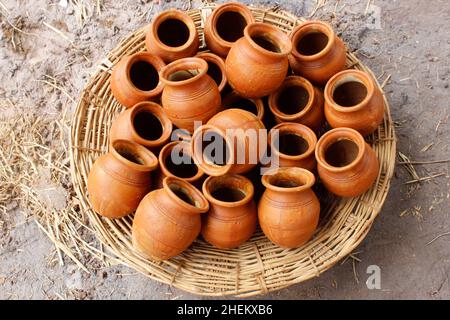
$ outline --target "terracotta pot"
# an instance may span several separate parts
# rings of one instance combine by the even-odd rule
[[[222,102],[222,109],[228,109],[233,108],[245,110],[250,112],[256,115],[258,119],[263,120],[264,116],[264,104],[261,98],[252,99],[241,97],[238,93],[234,91],[225,96]]]
[[[379,162],[375,153],[371,147],[367,144],[361,134],[354,130],[349,128],[339,128],[331,130],[323,135],[319,140],[316,146],[315,154],[318,164],[318,172],[322,182],[327,189],[338,196],[347,197],[352,197],[357,196],[367,191],[373,184],[377,178],[379,171]]]
[[[330,126],[334,128],[339,127],[349,127],[358,131],[364,136],[371,134],[376,130],[383,120],[384,112],[384,103],[381,91],[376,86],[373,80],[368,74],[358,70],[347,70],[339,73],[332,77],[325,87],[325,115]]]
[[[261,227],[265,235],[274,243],[285,248],[296,248],[301,246],[307,242],[313,235],[318,225],[320,213],[320,204],[318,198],[311,189],[315,182],[315,176],[310,172],[301,168],[289,167],[291,168],[280,168],[267,172],[262,178],[262,182],[266,189],[258,205],[258,216]]]
[[[94,163],[89,173],[87,187],[91,204],[95,212],[103,216],[110,218],[121,218],[135,211],[141,200],[151,189],[151,172],[157,168],[158,161],[152,152],[141,146],[133,142],[124,140],[115,140],[111,147],[110,152],[98,158]]]
[[[146,195],[139,205],[133,220],[132,231],[132,238],[134,247],[143,254],[150,258],[158,260],[165,260],[177,255],[186,250],[199,235],[201,228],[201,219],[200,214],[209,211],[209,204],[201,192],[189,183],[180,179],[171,177],[164,178],[162,189],[155,190]]]
[[[297,76],[288,76],[285,80],[280,88],[275,92],[270,95],[268,101],[270,110],[274,115],[277,123],[286,122],[295,122],[303,124],[317,131],[321,128],[324,120],[324,100],[322,92],[311,84],[307,79]]]
[[[160,105],[152,102],[142,102],[137,104],[133,107],[122,112],[113,122],[110,130],[109,137],[110,143],[119,139],[133,141],[155,151],[167,142],[170,137],[172,130],[172,124]]]
[[[159,71],[166,65],[159,57],[146,52],[141,52],[128,56],[124,57],[113,67],[110,82],[112,92],[117,101],[124,106],[129,108],[140,102],[144,101],[155,100],[159,98],[163,89],[163,85],[160,81],[159,76]]]
[[[191,147],[195,163],[207,174],[213,176],[218,176],[230,173],[244,173],[250,171],[259,161],[261,154],[267,149],[266,142],[260,143],[261,137],[267,140],[264,124],[254,115],[248,111],[237,109],[228,109],[217,114],[210,119],[207,124],[200,127],[195,131],[192,137]],[[260,150],[263,146],[265,150]]]
[[[221,104],[221,97],[218,87],[212,78],[207,75],[208,65],[205,60],[198,58],[184,58],[171,63],[164,68],[160,73],[161,79],[165,84],[162,96],[162,104],[165,111],[169,118],[178,128],[188,130],[191,134],[194,130],[194,121],[199,121],[205,123],[215,114],[220,110]]]
[[[167,63],[186,57],[192,57],[197,53],[199,45],[198,33],[194,22],[189,15],[181,11],[173,9],[169,9],[156,16],[148,28],[145,39],[145,44],[148,51],[162,58]]]
[[[205,40],[208,47],[211,51],[223,57],[226,57],[230,50],[232,44],[244,36],[244,30],[247,25],[255,22],[252,12],[243,4],[236,2],[229,2],[218,6],[207,19],[204,28]]]
[[[267,95],[276,90],[282,83],[286,76],[288,69],[288,55],[292,48],[292,46],[287,35],[281,30],[274,26],[263,23],[252,23],[247,26],[244,31],[244,36],[233,44],[225,62],[227,79],[234,90],[238,92],[241,96],[248,98],[259,98]]]
[[[292,53],[289,57],[290,65],[294,73],[302,76],[315,83],[324,84],[335,74],[345,68],[346,58],[346,49],[342,40],[337,36],[330,25],[321,21],[308,21],[296,27],[292,32],[290,36],[293,48]]]
[[[203,185],[203,194],[210,203],[210,209],[207,215],[202,216],[202,229],[201,234],[206,241],[219,248],[230,249],[235,248],[248,240],[252,235],[256,229],[257,217],[257,212],[255,202],[253,199],[254,189],[250,180],[240,175],[225,175],[218,177],[210,177],[206,179]]]
[[[200,58],[206,61],[208,65],[208,69],[207,74],[214,80],[217,85],[220,92],[223,92],[227,84],[227,80],[225,70],[225,64],[224,60],[220,57],[212,53],[207,52],[203,52],[196,55],[196,57]]]
[[[278,160],[273,162],[274,165],[278,162],[278,167],[298,167],[306,169],[313,172],[316,168],[316,161],[314,153],[317,141],[317,138],[314,132],[306,126],[301,124],[285,122],[277,125],[270,130],[268,137],[268,141],[271,152],[271,157]]]

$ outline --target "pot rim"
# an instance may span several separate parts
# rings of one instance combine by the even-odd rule
[[[176,60],[167,65],[161,69],[160,74],[161,81],[165,84],[171,86],[183,86],[191,83],[196,81],[202,77],[207,74],[208,68],[207,62],[203,59],[196,57],[189,57]],[[192,77],[188,79],[179,81],[173,81],[168,79],[168,76],[173,73],[179,71],[185,71],[190,68],[198,69],[199,73]]]
[[[165,177],[163,180],[163,188],[176,203],[189,211],[194,211],[194,214],[206,213],[209,209],[209,203],[201,192],[191,184],[188,182],[179,178],[173,177]],[[174,184],[188,192],[188,196],[192,197],[192,198],[196,203],[196,205],[192,205],[181,199],[174,192],[170,186]]]
[[[227,106],[227,104],[230,104],[240,99],[247,100],[251,101],[255,106],[257,111],[256,117],[261,120],[263,119],[264,115],[264,103],[261,98],[249,98],[243,97],[233,90],[233,91],[226,95],[222,101],[222,107],[225,109],[238,108],[234,106]]]
[[[131,87],[136,90],[142,94],[149,96],[156,96],[160,94],[163,90],[163,84],[160,77],[160,72],[166,65],[163,60],[159,57],[148,52],[139,52],[128,56],[128,60],[126,63],[125,68],[126,78]],[[130,73],[132,65],[136,63],[142,61],[148,63],[154,67],[158,75],[158,83],[156,87],[150,90],[142,90],[136,87],[131,79]]]
[[[244,176],[237,174],[227,174],[222,176],[209,176],[204,182],[202,186],[202,190],[205,197],[209,202],[223,207],[236,207],[244,205],[252,201],[254,194],[254,187],[252,183],[249,179]],[[246,192],[244,198],[240,200],[232,202],[224,201],[216,199],[211,193],[210,186],[214,180],[218,180],[220,179],[226,179],[224,180],[233,179],[240,180],[244,182],[248,188],[248,192]]]
[[[219,91],[222,92],[225,87],[227,83],[227,79],[225,69],[225,63],[223,59],[219,56],[213,53],[209,52],[202,52],[198,54],[195,56],[208,62],[214,63],[215,65],[219,67],[220,71],[221,71],[222,77],[220,84],[218,86]]]
[[[292,45],[288,36],[280,29],[272,25],[266,23],[258,22],[248,24],[244,30],[244,37],[254,49],[263,54],[270,57],[279,58],[287,56],[291,53],[292,49]],[[265,49],[257,44],[252,38],[251,36],[258,33],[264,35],[271,34],[275,34],[276,36],[271,38],[272,42],[274,39],[281,52],[275,52]]]
[[[287,193],[292,192],[300,192],[309,189],[314,185],[315,181],[315,177],[313,173],[306,169],[298,167],[281,167],[277,168],[273,168],[264,173],[263,177],[261,179],[262,184],[268,189],[274,191]],[[274,185],[270,182],[270,178],[282,172],[287,172],[292,174],[296,174],[300,176],[306,180],[302,185],[295,187],[281,187]]]
[[[158,166],[158,160],[154,153],[143,146],[139,144],[129,140],[117,139],[112,142],[110,152],[114,157],[127,166],[137,171],[146,172],[155,170]],[[138,155],[142,157],[146,162],[146,164],[139,164],[129,160],[122,156],[117,150],[117,146],[119,144],[128,148],[134,148],[133,152],[137,151]]]

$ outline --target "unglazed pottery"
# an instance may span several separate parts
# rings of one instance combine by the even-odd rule
[[[201,227],[201,219],[200,214],[207,212],[209,209],[209,204],[201,192],[189,183],[183,180],[171,177],[164,178],[162,189],[155,190],[146,195],[139,205],[133,220],[132,231],[132,239],[134,247],[146,256],[156,260],[165,260],[177,255],[187,249],[200,233]]]
[[[242,96],[248,98],[259,98],[267,95],[276,90],[281,85],[287,74],[288,68],[288,56],[291,51],[292,46],[287,35],[281,30],[272,25],[261,23],[252,23],[247,26],[244,31],[244,36],[233,44],[229,53],[226,59],[226,73],[230,86]]]
[[[318,88],[313,86],[307,79],[299,76],[288,76],[284,81],[280,88],[269,96],[268,104],[270,109],[274,115],[275,119],[278,123],[285,122],[295,122],[303,124],[311,128],[316,131],[320,129],[324,120],[324,98],[322,93]]]
[[[366,73],[358,70],[346,70],[337,74],[330,79],[325,88],[325,113],[327,120],[331,127],[335,128],[340,127],[349,127],[358,131],[364,136],[368,135],[374,132],[382,122],[384,113],[384,102],[381,92],[375,84],[373,79]]]
[[[219,248],[230,249],[237,247],[249,239],[256,229],[257,217],[256,203],[253,199],[254,189],[251,181],[243,176],[233,174],[216,177],[210,177],[206,179],[203,185],[203,194],[210,203],[210,209],[208,214],[202,216],[202,229],[201,233],[204,239],[211,244]]]
[[[311,189],[315,182],[315,178],[313,174],[305,169],[293,167],[270,170],[262,178],[262,182],[266,188],[258,204],[258,215],[260,225],[265,235],[274,243],[285,248],[296,248],[301,246],[307,242],[313,235],[318,225],[320,214],[320,204],[318,198]]]
[[[323,85],[335,74],[345,68],[346,58],[346,49],[343,42],[335,33],[330,25],[321,21],[308,21],[296,27],[292,32],[290,36],[292,43],[292,52],[289,58],[290,65],[294,73],[302,76],[315,83]]]
[[[194,22],[189,15],[181,11],[173,9],[169,9],[157,15],[149,26],[146,34],[145,43],[146,47],[149,52],[162,58],[167,63],[183,58],[193,56],[197,53],[199,45],[198,33]]]
[[[173,62],[161,70],[160,76],[165,85],[162,95],[162,105],[169,118],[178,128],[186,130],[191,134],[194,130],[194,121],[199,121],[204,124],[215,114],[220,110],[221,104],[221,96],[217,85],[211,77],[207,75],[208,65],[206,61],[202,59],[193,57],[181,59]]]
[[[247,25],[255,22],[252,12],[243,4],[236,2],[229,2],[218,6],[208,17],[205,24],[204,31],[206,44],[211,51],[223,57],[226,57],[230,50],[232,44],[244,36],[244,30]]]
[[[250,112],[256,115],[258,119],[263,120],[264,116],[264,104],[261,98],[250,99],[242,97],[236,92],[232,91],[232,92],[226,95],[222,101],[222,109],[228,109],[233,108],[245,110]]]
[[[366,143],[362,135],[355,130],[348,128],[337,128],[329,131],[320,138],[317,144],[315,153],[318,164],[317,165],[318,172],[322,182],[327,189],[338,196],[347,197],[352,197],[357,196],[367,191],[373,184],[377,178],[379,171],[379,162],[375,153],[371,147]]]
[[[90,201],[95,212],[103,216],[110,218],[121,218],[135,211],[141,200],[151,189],[151,172],[156,169],[158,165],[158,161],[152,152],[141,146],[133,142],[124,140],[116,140],[111,144],[110,152],[98,158],[94,163],[89,173],[87,187]]]
[[[159,99],[163,89],[163,86],[159,78],[159,72],[165,65],[164,61],[159,57],[147,52],[141,52],[128,56],[124,57],[113,67],[110,82],[112,92],[117,101],[125,107],[129,108],[142,101],[146,101]]]
[[[203,52],[196,55],[196,57],[200,58],[206,61],[208,65],[208,69],[207,74],[214,80],[217,85],[220,92],[223,92],[227,84],[227,80],[225,70],[225,61],[221,57],[209,52]]]

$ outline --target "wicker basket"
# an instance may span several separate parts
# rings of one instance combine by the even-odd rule
[[[99,240],[114,253],[119,261],[156,280],[196,294],[209,296],[234,295],[245,297],[261,294],[280,289],[306,280],[319,275],[347,255],[364,239],[381,208],[388,192],[395,162],[396,145],[393,125],[387,101],[385,99],[385,115],[383,123],[368,140],[372,145],[381,163],[381,168],[377,181],[369,191],[357,198],[347,199],[334,198],[324,194],[321,198],[323,204],[320,224],[312,240],[299,249],[283,249],[273,244],[258,230],[250,240],[235,250],[218,250],[199,238],[186,252],[168,261],[158,262],[147,260],[133,249],[131,241],[131,232],[132,216],[117,220],[105,219],[96,214],[91,208],[87,195],[87,177],[93,162],[102,154],[107,152],[109,130],[112,121],[123,108],[114,98],[111,92],[109,82],[112,66],[116,64],[122,56],[144,50],[144,28],[141,28],[122,41],[105,59],[82,92],[71,127],[71,169],[74,185],[82,207],[86,212]],[[304,20],[284,11],[250,7],[257,21],[261,21],[272,24],[288,32]],[[214,8],[214,4],[198,9],[191,10],[187,13],[194,19],[200,35],[202,48],[204,48],[203,27],[205,19]],[[348,53],[347,67],[363,70],[374,76],[353,54]]]

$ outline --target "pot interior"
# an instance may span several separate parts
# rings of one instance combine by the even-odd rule
[[[202,143],[202,150],[203,160],[209,163],[219,166],[223,166],[227,164],[230,156],[227,145],[226,140],[218,133],[214,131],[205,131],[202,136],[203,140]]]
[[[296,114],[300,112],[305,108],[309,101],[310,97],[309,93],[304,87],[300,86],[288,86],[283,89],[280,93],[277,100],[277,104],[279,111],[285,114],[290,115]]]
[[[137,61],[130,66],[129,76],[130,80],[137,89],[144,91],[150,91],[154,89],[158,86],[159,82],[159,77],[158,72],[154,66],[146,61]]]
[[[222,71],[219,66],[215,63],[211,61],[207,61],[208,66],[208,70],[207,73],[215,82],[218,86],[221,84],[223,77]]]
[[[126,144],[119,144],[115,143],[114,148],[119,155],[131,162],[141,165],[148,165],[148,164],[145,158],[136,150],[135,150]]]
[[[170,47],[178,47],[183,45],[189,40],[190,32],[188,26],[182,21],[178,19],[171,18],[163,21],[159,26],[157,32],[158,37],[161,42],[166,45]]]
[[[214,198],[220,201],[229,202],[236,202],[241,200],[245,198],[245,194],[243,191],[236,188],[233,188],[229,186],[220,186],[212,191],[211,194]]]
[[[221,13],[217,19],[216,26],[216,30],[218,35],[224,40],[230,42],[234,42],[241,38],[244,34],[244,30],[247,25],[247,22],[243,15],[238,12],[234,11],[227,11],[222,13]]]
[[[170,173],[179,178],[186,179],[191,178],[197,175],[198,171],[198,167],[195,165],[193,160],[189,154],[183,150],[172,149],[171,154],[165,158],[164,163],[165,167]]]
[[[319,32],[313,32],[306,34],[298,40],[296,47],[297,52],[303,55],[307,56],[314,55],[320,52],[325,48],[328,43],[329,39],[325,33]]]
[[[141,111],[134,116],[133,123],[134,128],[137,134],[143,139],[153,141],[158,139],[162,136],[163,132],[163,126],[160,120],[157,116],[150,112],[146,111]]]
[[[342,139],[332,143],[326,148],[325,153],[325,161],[330,165],[334,167],[343,167],[348,165],[352,163],[357,157],[359,150],[358,145],[354,141],[347,139]]]
[[[198,75],[201,72],[197,69],[191,69],[187,70],[179,70],[174,72],[169,75],[168,80],[171,81],[177,82],[187,80],[192,78]]]
[[[303,176],[299,175],[291,174],[288,172],[280,172],[272,175],[268,176],[268,182],[272,185],[281,188],[294,188],[302,186],[306,184],[306,180]]]
[[[278,44],[272,39],[269,36],[265,35],[255,35],[251,36],[252,40],[259,46],[266,50],[277,53],[279,53],[282,51]]]
[[[342,83],[341,84],[337,84],[333,92],[333,100],[339,105],[345,107],[349,107],[354,106],[362,102],[368,94],[367,89],[364,84],[358,81],[354,80],[350,80]]]
[[[303,154],[309,149],[309,145],[306,139],[299,135],[300,134],[285,132],[279,132],[278,143],[278,149],[280,153],[291,156],[295,156]]]
[[[197,203],[194,199],[190,194],[189,190],[185,189],[184,187],[174,183],[168,185],[171,191],[181,200],[192,206],[196,206],[197,208]]]

